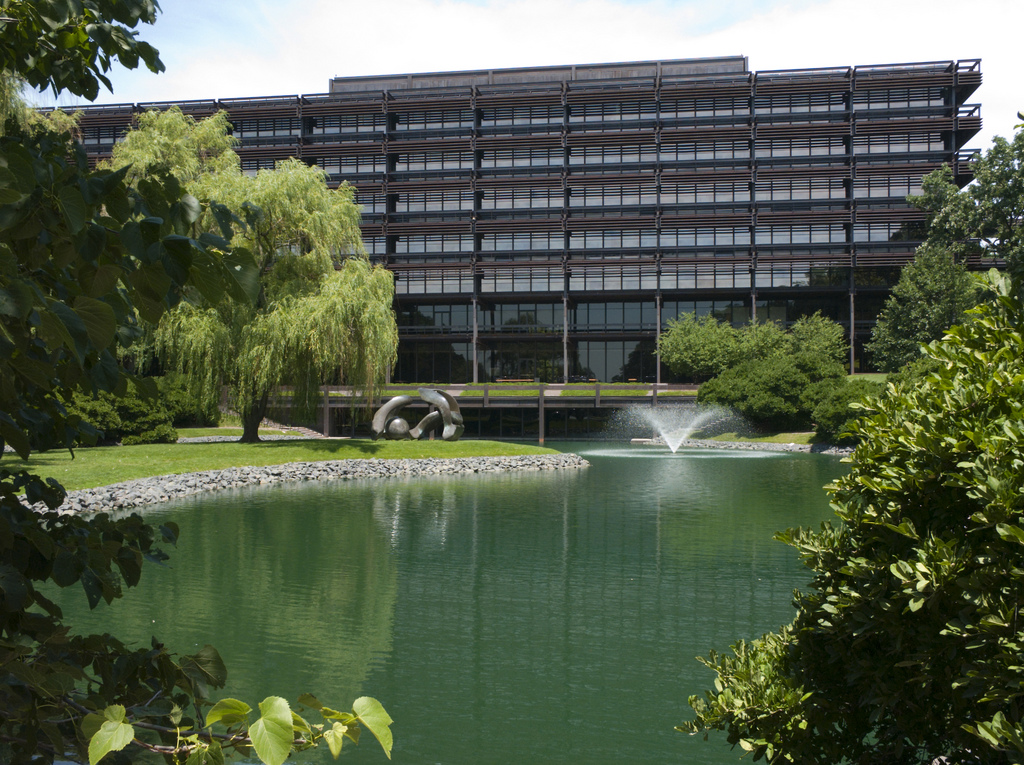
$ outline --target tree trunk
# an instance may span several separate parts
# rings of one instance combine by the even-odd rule
[[[243,427],[243,434],[240,440],[243,443],[256,443],[260,442],[259,434],[258,432],[260,424],[264,418],[266,411],[268,399],[268,394],[264,393],[260,398],[256,400],[250,409],[240,413]]]

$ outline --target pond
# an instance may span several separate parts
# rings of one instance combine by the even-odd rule
[[[347,708],[359,694],[377,697],[394,717],[395,763],[734,763],[743,754],[720,739],[709,743],[673,730],[689,713],[686,697],[709,686],[713,677],[694,657],[776,628],[792,619],[791,596],[809,577],[791,549],[771,539],[772,532],[796,525],[816,525],[831,514],[822,488],[845,470],[838,459],[820,455],[659,449],[595,443],[561,444],[592,462],[587,470],[403,480],[394,479],[286,485],[207,495],[146,511],[152,522],[176,521],[182,538],[167,567],[148,567],[140,586],[114,605],[87,612],[80,592],[66,593],[61,605],[80,630],[108,631],[144,645],[156,634],[175,652],[190,652],[210,642],[220,650],[230,670],[226,694],[254,703],[272,693],[292,700],[310,691],[335,708]],[[387,761],[370,737],[342,756],[349,763]],[[326,750],[311,759],[331,761]]]

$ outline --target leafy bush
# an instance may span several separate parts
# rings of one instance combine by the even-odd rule
[[[67,407],[69,414],[76,415],[100,432],[98,442],[102,444],[120,443],[127,445],[150,443],[174,443],[179,435],[173,428],[171,414],[160,398],[144,398],[131,386],[121,397],[108,392],[101,392],[94,397],[77,391]],[[91,445],[90,440],[80,439],[79,445]]]
[[[746,362],[731,368],[701,386],[697,399],[699,403],[729,407],[735,410],[760,430],[789,430],[809,426],[809,412],[802,406],[801,397],[811,380],[800,369],[793,357],[775,356],[770,358]]]
[[[868,396],[877,396],[883,388],[880,384],[866,379],[852,378],[834,386],[826,393],[812,410],[812,418],[815,424],[816,435],[822,440],[838,445],[856,444],[859,439],[850,432],[854,423],[866,414],[868,410],[851,408],[852,404],[856,403]]]
[[[81,392],[76,392],[72,400],[66,407],[69,415],[78,416],[83,424],[88,426],[87,432],[79,439],[78,445],[111,444],[118,442],[122,423],[117,407],[117,399],[111,394],[103,392],[96,396],[90,396]]]
[[[756,428],[763,431],[795,430],[809,428],[811,424],[811,413],[845,378],[844,368],[826,356],[817,353],[799,352],[793,355],[777,355],[745,362],[728,370],[700,387],[697,402],[733,408]]]
[[[922,381],[930,374],[939,371],[942,367],[942,363],[929,356],[924,356],[906,364],[896,372],[890,373],[886,378],[886,383],[899,387],[910,385]]]
[[[754,641],[739,640],[727,654],[712,653],[705,662],[717,675],[714,689],[688,699],[697,717],[679,727],[691,733],[725,730],[728,740],[773,763],[959,763],[1003,765],[1024,762],[1024,698],[1021,694],[1024,592],[1024,308],[1017,286],[993,277],[998,296],[925,352],[938,363],[934,373],[893,389],[876,401],[876,411],[856,425],[861,441],[851,458],[851,470],[828,489],[839,521],[814,529],[792,529],[776,537],[795,548],[814,576],[807,589],[796,594],[794,624]]]
[[[176,372],[171,371],[156,379],[162,402],[170,413],[174,427],[198,427],[217,426],[220,422],[221,414],[218,407],[203,402],[190,392],[186,377]]]
[[[848,348],[843,326],[817,313],[802,317],[787,331],[774,321],[752,322],[737,328],[708,314],[698,318],[690,312],[668,322],[658,344],[662,360],[676,375],[696,381],[707,380],[741,363],[794,354],[802,354],[816,359],[816,365],[843,364]]]
[[[687,313],[669,321],[658,342],[658,346],[662,361],[676,374],[685,378],[702,381],[719,374],[740,361],[739,331],[726,322],[720,322],[712,315],[708,314],[699,318],[693,313]]]

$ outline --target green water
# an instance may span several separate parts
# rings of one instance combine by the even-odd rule
[[[338,709],[363,694],[379,697],[394,718],[394,763],[732,763],[741,757],[722,740],[707,742],[672,730],[688,713],[687,696],[708,686],[712,677],[693,657],[775,628],[791,619],[791,592],[808,578],[791,549],[771,540],[774,530],[817,523],[830,515],[822,487],[844,470],[837,459],[822,456],[714,451],[670,453],[650,448],[571,444],[593,464],[584,471],[280,486],[209,495],[150,511],[151,520],[175,520],[183,536],[168,568],[150,567],[139,587],[113,606],[82,614],[80,592],[61,601],[80,629],[111,632],[145,643],[155,633],[174,651],[189,652],[209,642],[219,648],[230,670],[226,694],[254,703],[272,693],[291,699],[308,690]],[[342,756],[349,763],[386,761],[371,738]],[[329,763],[327,751],[311,759]]]

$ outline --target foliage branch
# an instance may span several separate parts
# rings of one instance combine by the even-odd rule
[[[116,63],[133,70],[141,62],[152,72],[162,72],[164,67],[155,48],[136,37],[135,28],[141,24],[154,24],[159,5],[153,0],[2,0],[0,9],[0,72],[16,73],[31,86],[40,90],[51,88],[54,95],[66,90],[91,101],[98,96],[100,83],[108,90],[112,90],[107,74]]]
[[[922,195],[909,197],[909,201],[930,214],[927,244],[948,249],[960,259],[977,258],[1002,261],[1015,279],[1021,279],[1024,270],[1024,130],[1019,128],[1011,141],[997,136],[988,150],[977,155],[972,164],[973,182],[963,189],[957,187],[950,168],[946,166],[924,177]]]
[[[74,392],[124,392],[131,383],[145,393],[152,387],[124,372],[115,355],[140,335],[140,321],[156,322],[189,292],[213,304],[226,296],[243,306],[258,299],[258,266],[249,250],[230,241],[240,221],[222,205],[200,203],[173,176],[157,170],[129,186],[125,170],[90,171],[84,150],[65,135],[8,122],[0,139],[0,455],[8,445],[24,459],[36,448],[66,446],[98,435],[64,406]],[[211,687],[222,687],[226,675],[219,655],[209,646],[193,655],[174,657],[155,638],[149,648],[130,648],[110,635],[75,635],[58,607],[44,592],[80,585],[91,608],[112,601],[139,581],[143,562],[164,560],[158,541],[175,542],[178,530],[170,523],[155,529],[137,516],[84,518],[56,513],[65,495],[58,483],[5,464],[0,470],[0,762],[19,763],[88,760],[92,763],[131,744],[192,761],[219,761],[225,748],[251,749],[274,765],[284,760],[283,702],[273,697],[263,702],[257,721],[233,720],[230,734],[211,736],[198,724]],[[91,97],[114,58],[132,67],[141,59],[157,69],[156,51],[120,26],[153,20],[156,4],[147,0],[33,0],[5,0],[0,8],[0,79],[6,86],[18,78]],[[288,752],[323,742],[336,754],[342,735],[354,740],[362,726],[371,730],[390,753],[390,719],[375,701],[361,698],[350,714],[320,710],[325,723],[312,726],[288,712]],[[196,222],[209,215],[217,224],[199,231]]]
[[[1017,284],[994,273],[988,279],[993,296],[943,339],[928,346],[925,355],[937,363],[934,371],[873,401],[874,412],[854,426],[862,440],[852,456],[850,472],[828,489],[840,524],[786,531],[777,538],[795,547],[814,575],[808,591],[795,594],[796,618],[790,626],[751,642],[739,641],[728,654],[711,653],[704,663],[716,672],[715,690],[689,699],[696,716],[679,729],[706,736],[710,730],[725,730],[730,741],[771,762],[930,763],[943,756],[956,763],[1017,763],[1024,758],[1024,687],[1019,657],[1024,647],[1024,626],[1018,616],[1024,602],[1024,311]]]

